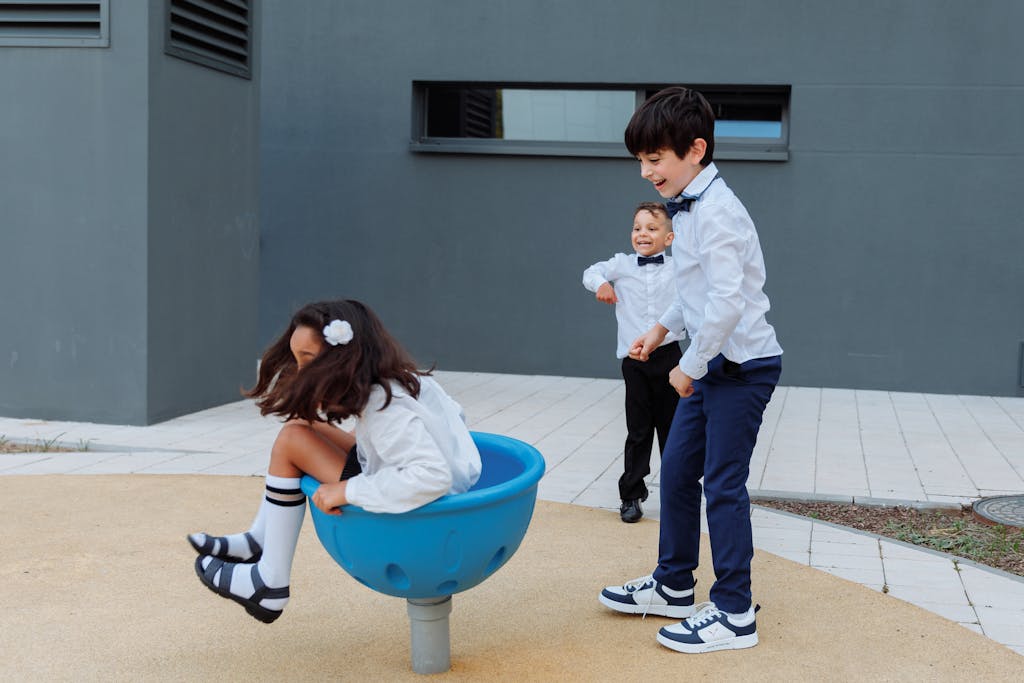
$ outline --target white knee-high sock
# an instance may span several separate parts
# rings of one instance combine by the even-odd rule
[[[227,542],[227,550],[232,556],[245,559],[251,557],[253,553],[251,544],[243,531],[222,537],[216,537],[213,553],[218,554],[224,551],[221,543]],[[251,536],[260,547],[264,545],[265,529],[265,514],[268,503],[264,492],[257,513],[247,533]],[[265,485],[277,489],[287,489],[293,486],[294,480],[290,478],[283,478],[267,474]],[[204,533],[190,534],[198,545],[203,545],[208,535]]]
[[[292,562],[298,539],[305,515],[306,499],[300,488],[300,478],[281,478],[268,475],[263,517],[264,525],[263,555],[258,564],[261,577],[269,587],[284,587],[289,585]]]
[[[265,491],[256,515],[249,530],[249,532],[260,545],[264,545],[266,522],[266,512],[268,503]],[[291,490],[299,487],[294,483],[299,479],[279,477],[267,474],[265,478],[265,486],[280,490]]]
[[[263,554],[257,565],[259,576],[268,588],[283,588],[289,586],[291,565],[305,514],[306,503],[304,494],[300,491],[300,478],[281,478],[268,475],[265,500],[261,508],[264,527]],[[251,571],[252,564],[236,564],[232,572],[229,590],[233,594],[248,598],[255,593]],[[264,598],[259,602],[262,607],[272,610],[282,610],[289,598]],[[201,566],[205,569],[210,565],[210,558],[204,558]],[[213,583],[219,583],[222,569],[214,575]]]

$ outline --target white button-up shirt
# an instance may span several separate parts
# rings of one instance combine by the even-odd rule
[[[392,383],[392,401],[384,410],[380,410],[386,398],[383,388],[376,385],[372,390],[366,407],[356,420],[354,432],[362,473],[348,480],[346,495],[349,502],[372,512],[400,513],[419,507],[447,494],[465,492],[478,480],[481,470],[480,456],[465,424],[461,407],[430,377],[422,377],[419,399],[412,398],[400,385]]]
[[[733,362],[742,363],[752,359],[779,355],[783,352],[765,315],[771,306],[763,290],[766,275],[763,257],[754,224],[743,205],[721,178],[715,179],[719,171],[712,162],[684,190],[683,195],[701,198],[692,203],[689,212],[677,212],[673,218],[674,241],[672,246],[675,269],[676,298],[658,322],[671,331],[687,330],[692,341],[678,364],[683,372],[692,378],[698,379],[706,375],[708,362],[720,353]]]
[[[615,305],[615,313],[618,325],[616,356],[621,359],[627,356],[631,345],[636,339],[655,325],[659,318],[672,303],[675,295],[672,258],[664,254],[665,264],[638,265],[638,255],[618,253],[609,260],[596,263],[586,269],[583,274],[583,286],[594,293],[605,282],[611,282],[618,301]],[[686,335],[670,331],[662,345],[678,341]]]

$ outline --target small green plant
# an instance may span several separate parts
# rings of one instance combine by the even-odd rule
[[[63,432],[50,439],[43,439],[39,441],[40,449],[42,451],[49,451],[55,449],[55,445],[63,434],[65,433]]]
[[[4,435],[0,437],[0,453],[33,453],[56,452],[63,452],[71,449],[58,445],[58,441],[64,433],[62,433],[50,439],[40,439],[33,443],[23,443],[13,442]],[[87,449],[89,443],[84,441]],[[80,445],[84,443],[80,440]]]
[[[1018,553],[1024,542],[1024,531],[1010,529],[1001,525],[992,526],[967,519],[956,519],[942,525],[930,528],[926,524],[920,525],[904,520],[891,520],[886,525],[887,534],[899,540],[957,555],[979,562],[985,563],[995,556]]]
[[[992,525],[978,521],[969,507],[925,510],[904,506],[882,507],[817,502],[775,501],[759,501],[761,505],[840,525],[847,526],[966,558],[974,562],[1024,576],[1024,529]],[[956,562],[955,567],[960,570],[963,562]]]

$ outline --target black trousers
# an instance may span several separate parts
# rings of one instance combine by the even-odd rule
[[[649,492],[643,479],[650,473],[650,460],[655,432],[657,433],[660,449],[663,453],[679,397],[668,381],[669,372],[678,364],[682,354],[678,344],[673,342],[660,347],[650,354],[648,361],[642,362],[627,357],[622,360],[622,373],[625,384],[625,413],[628,432],[624,448],[624,471],[618,483],[621,500],[646,499]]]

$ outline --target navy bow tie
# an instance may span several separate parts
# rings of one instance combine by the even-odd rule
[[[661,255],[650,257],[638,256],[638,266],[644,266],[648,264],[664,264],[664,256],[662,253]]]
[[[690,212],[692,204],[697,199],[693,197],[682,197],[679,201],[671,200],[665,202],[666,211],[667,211],[670,218],[681,211],[684,212]]]
[[[716,174],[704,189],[699,194],[695,195],[682,193],[678,200],[669,200],[665,202],[665,207],[670,219],[676,214],[680,212],[690,212],[695,201],[699,200],[715,181],[722,177]]]

